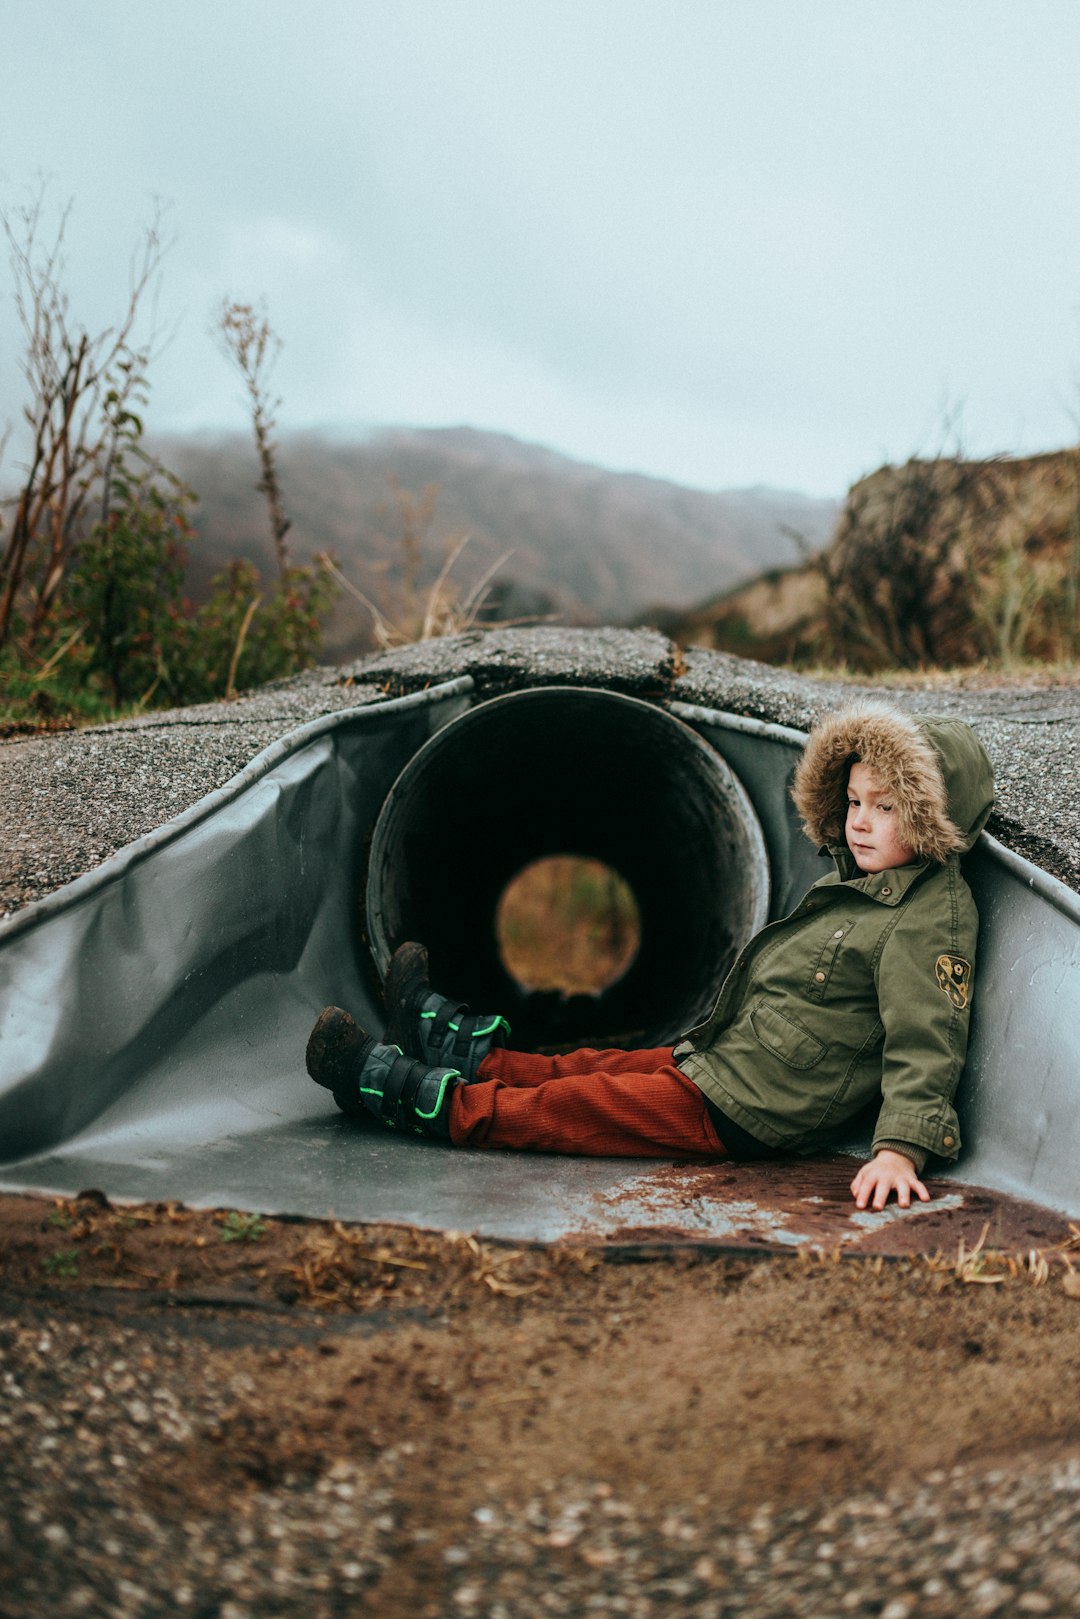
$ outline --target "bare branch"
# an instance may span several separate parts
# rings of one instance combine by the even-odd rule
[[[283,344],[271,328],[264,309],[225,298],[218,316],[217,333],[222,351],[238,370],[246,388],[261,473],[258,489],[266,497],[273,541],[280,573],[283,577],[290,565],[289,552],[285,542],[291,523],[285,514],[276,463],[277,447],[274,438],[276,415],[282,401],[270,393],[270,377]]]
[[[127,300],[116,323],[93,334],[71,317],[63,246],[73,204],[61,207],[53,236],[45,236],[47,185],[44,181],[27,205],[1,216],[14,283],[14,303],[25,341],[21,367],[29,391],[23,414],[30,430],[30,448],[0,569],[0,646],[18,623],[25,647],[30,649],[46,622],[63,583],[91,491],[102,475],[109,435],[107,401],[127,401],[141,389],[150,352],[149,343],[135,344],[134,335],[146,294],[158,276],[163,251],[158,208],[133,259]]]

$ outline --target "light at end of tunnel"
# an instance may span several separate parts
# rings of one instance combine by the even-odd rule
[[[506,885],[496,908],[496,932],[499,955],[508,975],[527,992],[557,992],[567,995],[599,995],[616,983],[632,965],[642,942],[638,904],[628,884],[616,871],[599,860],[569,855],[553,855],[531,862]]]

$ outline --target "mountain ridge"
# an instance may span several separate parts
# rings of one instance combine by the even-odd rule
[[[421,593],[436,576],[457,536],[472,536],[453,572],[464,593],[509,551],[493,579],[493,612],[499,619],[553,617],[572,623],[630,622],[657,606],[684,607],[818,549],[829,539],[842,503],[785,489],[701,490],[639,472],[611,471],[504,433],[458,425],[450,428],[380,428],[355,439],[309,430],[280,437],[278,467],[296,561],[329,549],[353,584],[380,604],[400,590],[403,516],[424,531],[423,491],[436,489],[426,532],[417,532],[417,588]],[[199,496],[194,520],[202,543],[193,549],[190,570],[191,593],[201,595],[211,574],[232,556],[248,557],[270,579],[274,563],[253,445],[244,434],[158,435],[154,450]],[[371,617],[356,599],[343,593],[328,624],[326,654],[349,657],[372,646]]]

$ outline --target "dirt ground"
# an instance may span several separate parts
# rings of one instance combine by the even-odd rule
[[[228,1619],[267,1614],[485,1615],[727,1613],[1074,1613],[1080,1600],[1080,1288],[1070,1267],[1080,1232],[1049,1265],[1037,1254],[842,1261],[825,1257],[744,1259],[696,1250],[508,1248],[408,1229],[281,1221],[167,1205],[114,1209],[94,1193],[77,1201],[0,1197],[0,1475],[8,1508],[0,1548],[0,1615],[191,1613]],[[978,1513],[1006,1485],[1014,1502],[978,1552]],[[1032,1482],[1054,1476],[1049,1496],[1067,1516],[1051,1529],[1044,1501],[1024,1512]],[[1031,1519],[1025,1554],[1008,1539]]]

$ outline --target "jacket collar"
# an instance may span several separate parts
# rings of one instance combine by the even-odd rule
[[[847,847],[829,846],[827,851],[837,868],[815,886],[839,886],[859,892],[884,905],[897,905],[910,889],[935,862],[925,859],[900,867],[869,874],[860,871]]]

